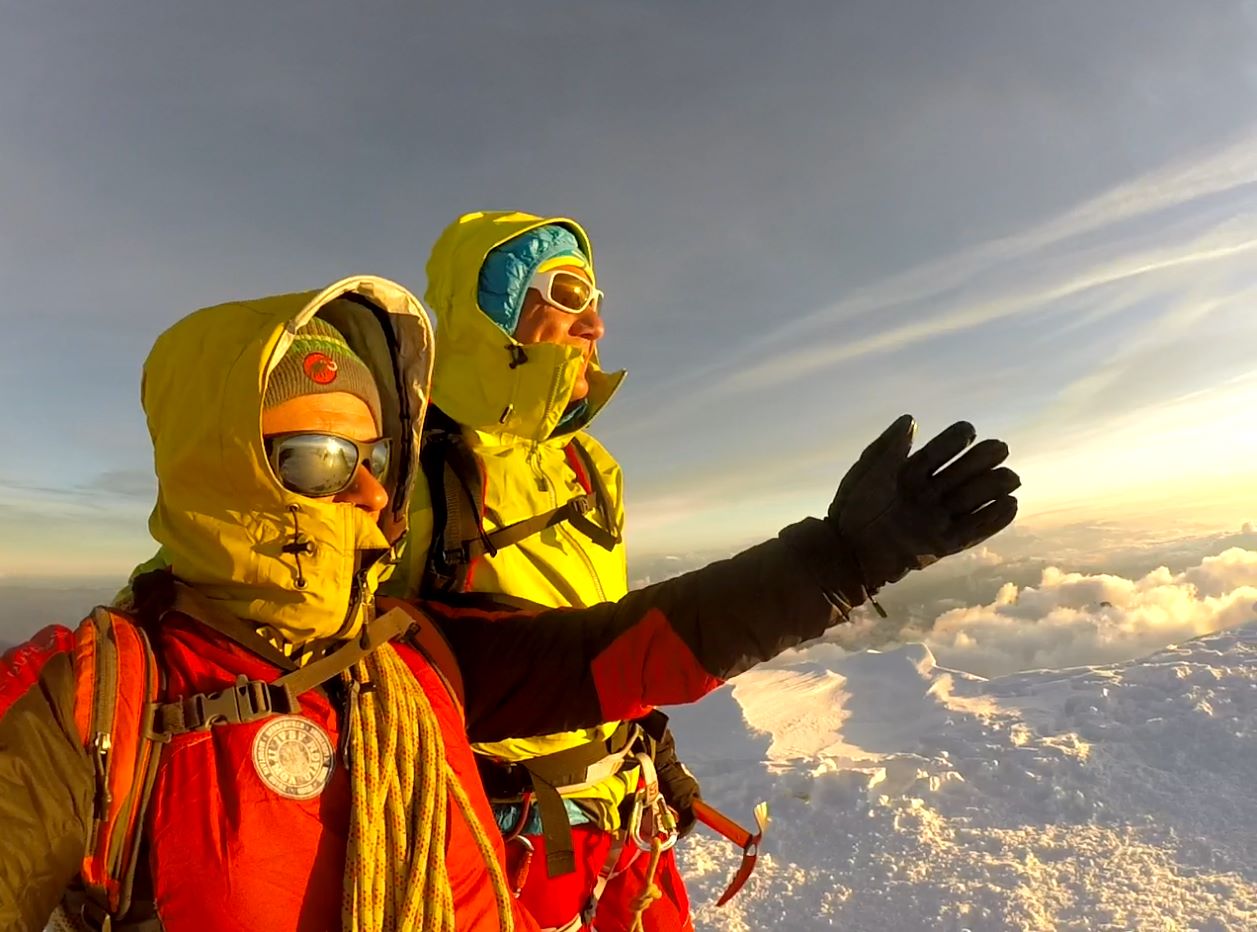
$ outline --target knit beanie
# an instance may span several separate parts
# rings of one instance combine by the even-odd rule
[[[315,317],[299,331],[282,359],[269,376],[263,403],[263,408],[272,408],[294,397],[319,393],[344,392],[357,396],[369,406],[378,426],[382,424],[380,395],[377,385],[366,364],[350,347],[340,332],[323,320]]]
[[[522,309],[527,286],[536,273],[559,264],[569,264],[589,270],[590,264],[573,232],[565,227],[553,224],[532,229],[511,239],[490,251],[481,267],[478,284],[478,303],[483,312],[509,335],[514,335]]]

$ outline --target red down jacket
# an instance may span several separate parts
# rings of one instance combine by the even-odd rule
[[[410,646],[397,647],[438,711],[450,760],[486,827],[494,825],[473,764],[468,741],[568,730],[607,720],[634,718],[654,706],[694,701],[740,671],[822,631],[837,619],[824,592],[859,593],[833,552],[835,541],[827,525],[809,518],[774,540],[691,574],[631,593],[618,603],[532,614],[424,604],[458,661],[466,690],[465,725],[436,671]],[[137,903],[150,888],[158,928],[176,932],[221,932],[265,929],[271,932],[327,932],[338,929],[350,799],[345,767],[337,767],[325,791],[308,801],[283,798],[262,782],[252,761],[251,744],[263,721],[179,735],[160,749],[156,782],[144,830],[147,853],[137,885]],[[75,636],[60,627],[6,654],[0,668],[0,930],[38,930],[77,875],[91,828],[96,784],[89,755],[75,725]],[[191,618],[169,614],[151,633],[167,699],[224,688],[239,675],[272,680],[279,670]],[[460,931],[500,928],[485,866],[456,807],[448,806],[447,864]],[[334,694],[318,689],[302,696],[301,715],[321,727],[337,748],[344,727]],[[517,914],[516,929],[536,928],[530,917]]]

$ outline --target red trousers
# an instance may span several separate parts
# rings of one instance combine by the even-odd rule
[[[613,834],[583,824],[572,829],[576,866],[575,873],[549,878],[546,871],[544,837],[527,836],[535,850],[519,897],[521,903],[543,928],[559,928],[579,913],[587,903],[614,841]],[[581,928],[587,932],[628,932],[633,918],[633,902],[646,888],[650,855],[630,844],[624,846],[612,877],[599,900],[593,923]],[[668,850],[660,859],[653,881],[663,895],[648,908],[643,918],[644,932],[693,932],[688,898],[672,852]],[[524,848],[517,842],[507,845],[508,867],[514,872]]]

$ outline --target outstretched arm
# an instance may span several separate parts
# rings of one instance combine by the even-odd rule
[[[466,686],[468,731],[475,742],[561,731],[640,716],[654,706],[694,702],[732,676],[824,632],[886,583],[980,542],[1010,523],[1016,512],[1017,475],[1000,465],[1009,452],[1002,442],[987,440],[961,454],[976,439],[972,426],[961,421],[909,456],[916,424],[905,415],[873,442],[844,478],[824,519],[809,518],[783,530],[778,538],[684,576],[630,593],[617,603],[528,614],[482,611],[431,604],[424,606],[445,633],[460,664]]]
[[[840,618],[787,539],[791,533],[804,538],[808,532],[834,536],[822,523],[813,519],[773,540],[698,571],[633,592],[619,601],[580,609],[554,609],[537,613],[489,612],[432,603],[422,605],[449,640],[464,676],[468,733],[474,742],[568,730],[643,715],[654,706],[694,702],[732,676],[802,641],[817,636]]]
[[[74,634],[63,627],[49,627],[32,640],[0,657],[0,931],[42,929],[66,888],[81,866],[92,818],[93,772],[74,721],[75,680],[72,659]]]

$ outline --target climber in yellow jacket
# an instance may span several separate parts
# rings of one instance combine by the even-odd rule
[[[582,607],[618,599],[627,592],[622,474],[619,465],[587,429],[620,385],[625,374],[603,372],[595,348],[605,329],[589,237],[576,221],[510,212],[479,212],[463,215],[441,234],[428,261],[426,303],[437,320],[437,349],[430,411],[424,438],[423,473],[412,498],[409,539],[394,589],[398,594],[446,597],[452,593],[498,594],[550,607]],[[598,728],[479,746],[482,775],[505,834],[522,901],[545,927],[567,930],[586,928],[596,910],[598,932],[628,930],[632,901],[646,885],[646,859],[626,835],[624,813],[640,783],[652,779],[649,766],[637,764],[637,752],[646,752],[684,833],[692,824],[697,784],[672,751],[671,737],[659,716],[636,723],[608,723]],[[670,851],[655,876],[661,896],[644,915],[644,928],[658,932],[691,929],[688,900]]]

